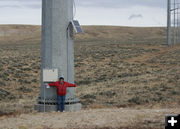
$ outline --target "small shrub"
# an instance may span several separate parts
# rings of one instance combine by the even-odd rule
[[[92,99],[96,99],[96,96],[94,95],[89,94],[85,95],[81,98],[84,99],[90,99],[88,98]]]
[[[21,83],[19,84],[31,84],[31,81],[24,79],[25,80],[20,79],[17,81]]]
[[[37,82],[37,79],[32,79],[31,82]]]
[[[26,71],[31,71],[33,69],[31,68],[24,68],[21,70]]]
[[[87,85],[91,83],[91,81],[89,80],[83,79],[85,80],[79,81],[75,84],[80,85]]]
[[[14,95],[9,92],[2,89],[0,89],[0,100],[7,99],[11,100],[16,98]]]
[[[134,97],[128,100],[128,102],[133,103],[140,105],[141,104],[141,100],[140,97],[136,96],[134,96]]]
[[[100,92],[99,95],[104,95],[108,97],[112,97],[116,95],[117,94],[113,91],[107,91],[105,92]]]
[[[17,89],[17,90],[21,91],[25,93],[28,93],[34,91],[31,89],[27,88],[24,86],[21,87]]]
[[[6,83],[5,82],[0,80],[0,86],[6,86]]]
[[[180,92],[175,90],[174,90],[170,92],[172,93],[170,94],[175,95],[180,95]]]

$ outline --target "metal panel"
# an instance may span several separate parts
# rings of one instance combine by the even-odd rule
[[[77,34],[78,33],[83,33],[82,29],[78,21],[77,20],[73,20],[72,23],[73,26]]]
[[[54,82],[58,81],[58,69],[43,69],[43,82]]]

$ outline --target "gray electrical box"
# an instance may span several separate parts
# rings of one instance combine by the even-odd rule
[[[58,81],[58,69],[43,69],[43,82],[54,82]]]

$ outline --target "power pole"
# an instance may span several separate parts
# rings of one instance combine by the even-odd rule
[[[167,45],[169,45],[170,47],[171,43],[171,0],[168,0],[167,3]]]
[[[174,32],[173,36],[174,40],[173,44],[177,43],[176,42],[176,28],[177,30],[176,25],[176,0],[174,0],[174,11],[173,9],[174,13]]]
[[[43,78],[43,70],[46,69],[57,69],[58,71],[58,76],[60,77],[64,77],[65,81],[67,81],[71,83],[74,83],[74,46],[72,34],[73,34],[73,27],[71,23],[73,19],[73,0],[42,0],[42,45],[41,54],[42,58],[41,65],[42,63],[41,70],[41,92],[40,96],[37,100],[37,102],[35,105],[35,109],[41,112],[46,111],[44,112],[51,111],[56,111],[57,109],[57,95],[56,88],[54,87],[48,88],[50,89],[45,88]],[[80,100],[74,97],[74,92],[75,92],[74,88],[67,88],[66,101],[66,111],[80,110],[81,108]]]

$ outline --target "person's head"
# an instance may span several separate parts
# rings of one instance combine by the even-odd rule
[[[62,78],[61,76],[59,79],[60,82],[63,82],[64,80],[63,76]]]

